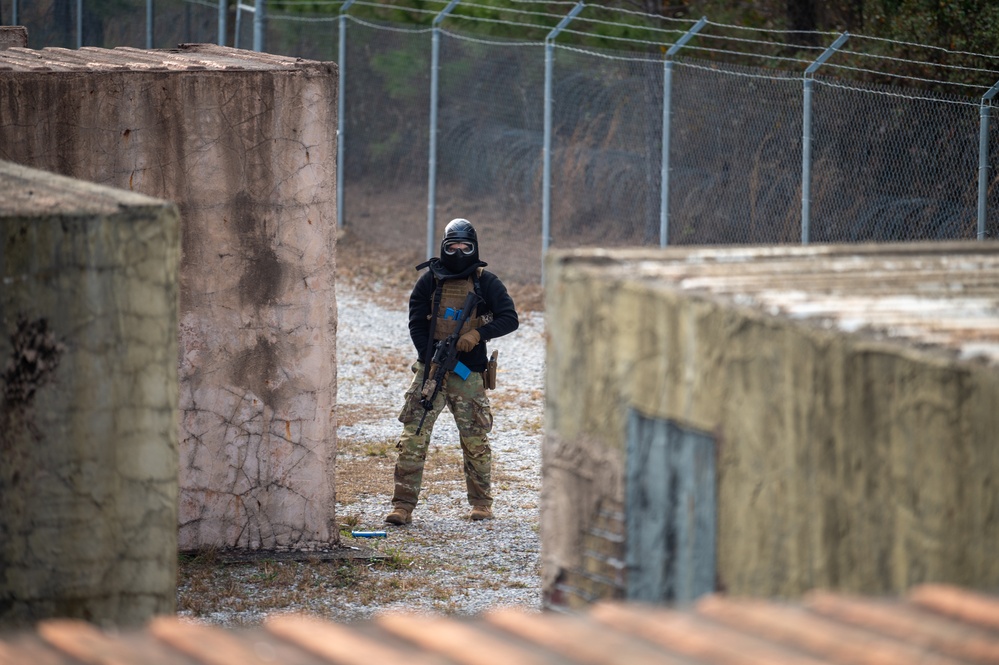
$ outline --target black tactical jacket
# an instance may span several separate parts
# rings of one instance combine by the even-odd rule
[[[478,306],[476,315],[480,317],[488,313],[493,315],[492,321],[478,328],[481,342],[468,353],[459,353],[458,359],[473,371],[480,372],[486,370],[488,357],[486,341],[511,333],[519,327],[519,318],[512,299],[502,281],[494,273],[484,270],[479,278],[478,295],[484,300]],[[409,326],[411,337],[420,361],[425,362],[430,334],[430,322],[428,315],[431,311],[432,300],[437,286],[433,270],[428,270],[420,276],[411,294],[409,305]]]

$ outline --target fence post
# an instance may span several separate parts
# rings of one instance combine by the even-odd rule
[[[77,10],[76,17],[77,50],[78,49],[82,48],[83,44],[83,32],[82,34],[83,26],[82,16],[83,10],[83,0],[77,0],[76,5]]]
[[[266,7],[266,0],[255,0],[254,7],[254,24],[253,51],[262,53],[265,49]]]
[[[343,228],[345,224],[344,209],[344,159],[345,104],[344,100],[345,92],[346,38],[346,12],[356,0],[348,0],[340,7],[339,16],[338,59],[337,134],[337,224],[338,228]]]
[[[665,53],[662,131],[661,188],[660,223],[660,248],[668,245],[668,227],[669,171],[670,165],[669,161],[671,124],[671,89],[673,62],[672,57],[697,34],[707,24],[707,18],[703,17],[674,43]]]
[[[811,181],[811,145],[813,76],[816,70],[837,51],[849,37],[849,32],[844,32],[813,62],[806,69],[804,73],[803,130],[802,159],[802,208],[801,231],[801,244],[808,244],[810,231]]]
[[[429,173],[428,192],[427,249],[427,259],[434,257],[436,241],[435,220],[436,198],[436,164],[437,142],[437,129],[439,54],[439,25],[458,3],[461,0],[453,0],[433,19],[432,28],[432,48],[429,143],[429,156],[428,169]]]
[[[239,0],[236,1],[236,7],[234,41],[234,48],[240,48],[240,36],[241,28],[242,12],[245,8],[251,11],[253,9],[245,5]]]
[[[572,9],[545,38],[544,127],[543,172],[543,181],[542,256],[542,283],[544,283],[544,256],[547,252],[550,240],[551,190],[551,150],[552,128],[552,89],[553,67],[554,41],[557,36],[585,7],[585,2],[581,0]]]
[[[19,14],[19,0],[12,0],[12,25],[17,27],[19,19],[18,12]]]
[[[154,0],[146,0],[146,49],[153,49],[154,21]]]
[[[988,176],[989,168],[988,160],[989,148],[989,131],[991,102],[999,91],[999,81],[982,97],[980,109],[979,163],[978,194],[977,220],[978,224],[977,240],[984,240],[986,236]]]
[[[227,0],[218,0],[218,46],[225,46],[226,39],[227,17]]]

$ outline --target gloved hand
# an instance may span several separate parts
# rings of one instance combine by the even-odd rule
[[[469,352],[480,342],[480,336],[477,330],[472,330],[460,336],[456,344],[458,351],[463,352]]]

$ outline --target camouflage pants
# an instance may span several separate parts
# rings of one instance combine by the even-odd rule
[[[492,427],[492,416],[481,373],[472,372],[465,381],[452,373],[448,374],[443,387],[439,390],[432,409],[427,412],[420,435],[415,434],[424,411],[420,402],[423,377],[423,363],[417,362],[413,367],[414,379],[405,396],[405,404],[399,418],[405,427],[397,443],[398,456],[394,473],[395,487],[392,504],[412,510],[416,505],[421,487],[425,460],[432,430],[438,416],[446,405],[454,417],[459,433],[463,456],[468,502],[474,506],[491,506],[491,451],[487,436]]]

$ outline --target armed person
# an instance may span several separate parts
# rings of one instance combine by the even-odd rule
[[[432,430],[439,414],[446,404],[454,417],[460,436],[468,500],[472,507],[470,520],[492,519],[491,468],[491,450],[487,439],[494,423],[485,389],[495,387],[496,353],[488,360],[486,341],[511,333],[519,327],[519,319],[513,301],[501,280],[494,274],[484,269],[487,264],[479,259],[479,245],[474,227],[467,219],[454,219],[446,226],[440,248],[441,255],[417,266],[418,270],[430,268],[419,277],[411,294],[409,306],[409,330],[419,358],[412,368],[415,376],[405,396],[405,404],[399,418],[405,427],[397,444],[398,454],[394,475],[393,509],[386,517],[386,523],[401,525],[410,523],[421,487],[425,460]]]

